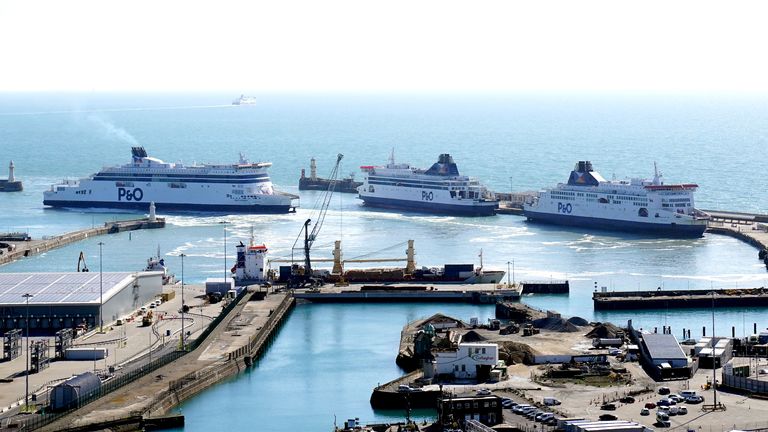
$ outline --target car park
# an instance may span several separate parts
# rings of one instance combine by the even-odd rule
[[[620,399],[620,402],[626,404],[633,403],[635,402],[635,398],[631,396],[625,396]]]
[[[502,398],[501,403],[502,407],[505,408],[511,408],[513,404],[513,401],[509,398]]]
[[[640,415],[645,416],[650,415],[650,410],[647,408],[642,408],[640,412]]]
[[[678,415],[686,415],[688,412],[687,407],[685,406],[679,406],[678,409]]]
[[[679,408],[676,406],[671,406],[672,407],[669,407],[668,413],[671,417],[672,416],[678,415],[679,411]]]

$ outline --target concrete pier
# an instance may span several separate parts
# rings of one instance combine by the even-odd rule
[[[593,292],[593,304],[595,310],[671,309],[680,308],[711,308],[713,304],[712,292],[715,291],[714,302],[714,307],[745,307],[768,306],[768,288],[763,287],[751,289],[690,290],[679,290],[675,291],[667,290],[637,291],[603,292]]]
[[[336,287],[328,284],[320,289],[298,290],[294,293],[294,298],[313,302],[338,303],[397,302],[440,302],[493,303],[500,301],[514,301],[520,299],[520,292],[517,288],[507,289],[505,285],[482,284],[444,283],[437,284],[409,283],[398,283],[396,284],[354,284],[344,287]]]
[[[6,264],[21,258],[38,254],[95,236],[142,229],[150,229],[163,228],[165,225],[165,219],[161,218],[157,218],[153,221],[147,218],[140,219],[110,222],[106,222],[103,226],[75,231],[52,237],[41,240],[32,240],[20,242],[9,241],[2,243],[6,245],[0,252],[0,265]]]

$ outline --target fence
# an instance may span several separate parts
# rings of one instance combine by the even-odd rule
[[[73,401],[72,406],[65,411],[48,413],[44,412],[39,415],[24,419],[23,430],[35,430],[51,423],[92,402],[176,360],[189,352],[177,350],[161,355],[135,367],[131,368],[128,372],[118,375],[102,383],[98,390],[90,394],[84,395]],[[190,345],[190,351],[197,348],[240,302],[247,293],[244,289],[237,298],[225,307],[222,311]],[[142,362],[146,355],[138,361]]]

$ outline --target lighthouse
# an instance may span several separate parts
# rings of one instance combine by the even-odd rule
[[[15,182],[14,171],[14,164],[12,160],[11,159],[9,166],[9,173],[8,182],[11,183]]]

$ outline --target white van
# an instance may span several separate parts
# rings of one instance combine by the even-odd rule
[[[543,403],[548,406],[559,405],[561,404],[561,401],[553,397],[544,397],[543,399]]]
[[[679,393],[684,399],[688,399],[690,397],[697,396],[697,392],[694,390],[684,390]]]

